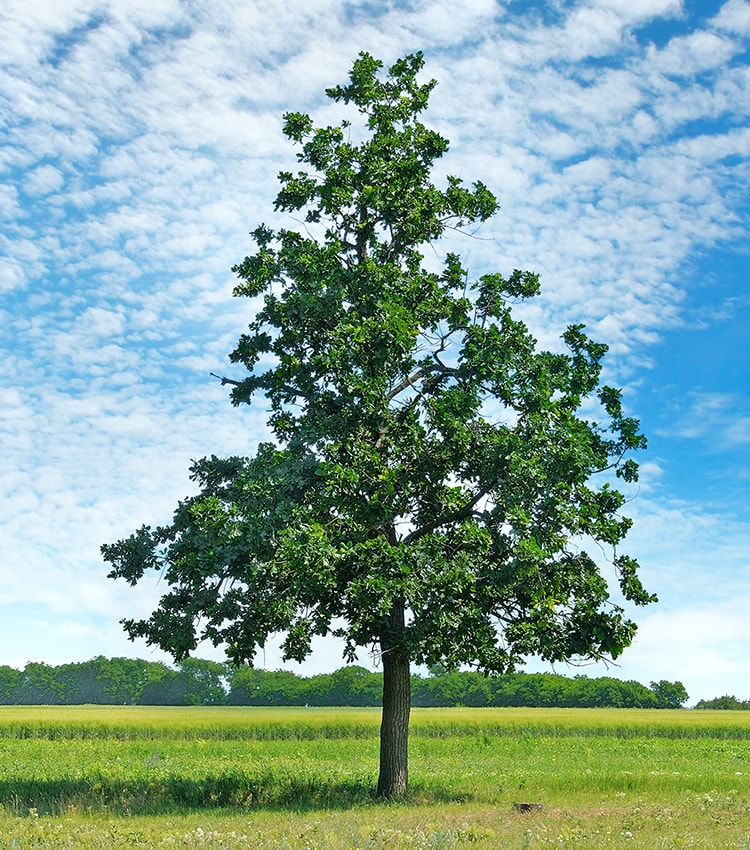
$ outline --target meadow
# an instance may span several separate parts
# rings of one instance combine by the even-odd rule
[[[0,848],[41,848],[198,847],[282,850],[363,850],[433,848],[629,847],[634,848],[750,848],[750,712],[609,709],[414,709],[412,720],[409,799],[398,803],[382,803],[373,798],[377,771],[379,709],[77,707],[0,707]]]

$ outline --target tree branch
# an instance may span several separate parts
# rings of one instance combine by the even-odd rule
[[[488,485],[480,490],[466,505],[450,514],[432,521],[421,527],[413,531],[402,540],[402,544],[408,545],[420,539],[443,525],[447,525],[468,518],[472,513],[474,508],[481,499],[489,493],[492,485]]]
[[[432,374],[437,373],[442,376],[451,375],[455,375],[457,370],[442,363],[434,352],[432,357],[436,360],[436,365],[420,369],[407,377],[399,384],[390,391],[387,397],[387,401],[391,401],[407,388],[414,386],[415,382]],[[425,393],[422,390],[420,397]]]
[[[390,391],[387,397],[388,402],[392,400],[404,390],[414,385],[414,382],[426,376],[431,370],[421,369],[406,378],[399,384]]]
[[[223,387],[228,384],[236,386],[240,386],[242,382],[227,378],[227,377],[220,376],[210,371],[210,375],[220,380]]]

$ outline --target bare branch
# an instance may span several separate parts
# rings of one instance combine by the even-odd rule
[[[431,365],[425,368],[420,369],[408,376],[400,383],[390,391],[387,397],[388,401],[392,400],[402,392],[410,387],[414,387],[416,382],[431,375],[449,376],[457,374],[457,370],[444,364],[439,358],[437,353],[433,352],[432,356],[435,361],[435,365]],[[419,393],[420,397],[424,395],[424,391]]]
[[[228,385],[240,386],[242,382],[218,375],[210,371],[210,375],[220,380],[222,386]]]
[[[413,386],[415,382],[424,377],[432,370],[427,370],[421,369],[406,378],[399,384],[391,390],[387,397],[388,401],[392,400],[406,389]]]

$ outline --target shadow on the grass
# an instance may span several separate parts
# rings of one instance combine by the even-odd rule
[[[28,814],[31,809],[39,813],[60,814],[72,809],[84,811],[153,815],[209,808],[275,808],[299,811],[323,809],[347,809],[357,805],[385,802],[376,797],[374,779],[366,775],[344,779],[312,775],[302,776],[293,774],[256,776],[228,772],[197,778],[171,776],[143,779],[121,779],[101,776],[44,780],[21,779],[0,781],[0,806],[20,815]],[[418,782],[412,784],[406,800],[412,802],[466,802],[466,795],[443,788]]]
[[[319,777],[251,777],[235,773],[225,773],[196,778],[168,776],[150,779],[82,778],[65,778],[50,780],[24,780],[0,781],[0,805],[18,814],[28,814],[31,809],[41,813],[59,814],[71,809],[149,815],[207,808],[292,808],[296,810],[349,808],[353,805],[376,802],[374,782],[359,778],[329,780]]]

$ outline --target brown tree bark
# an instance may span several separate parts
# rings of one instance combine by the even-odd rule
[[[392,629],[381,641],[383,670],[383,701],[380,737],[380,767],[377,791],[377,796],[390,799],[405,796],[408,784],[408,739],[411,698],[410,663],[408,655],[402,650],[397,635],[404,629],[404,612],[402,608],[393,612],[391,618]]]

